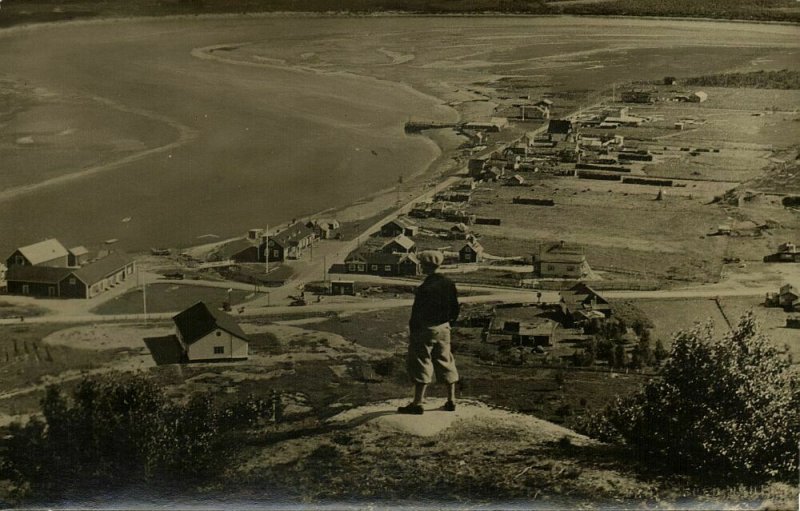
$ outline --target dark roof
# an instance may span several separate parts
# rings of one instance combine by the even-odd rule
[[[404,217],[399,217],[395,219],[388,222],[383,225],[384,228],[393,224],[404,229],[407,228],[414,228],[418,226],[415,223],[408,219]]]
[[[469,248],[470,249],[475,253],[478,254],[482,253],[484,249],[480,243],[476,241],[472,241],[464,244],[459,251],[460,252],[464,251]]]
[[[154,360],[157,365],[172,364],[180,363],[184,361],[184,352],[176,335],[168,335],[168,336],[144,338],[144,342],[149,350]]]
[[[568,120],[549,120],[547,132],[550,133],[565,134],[569,134],[572,130],[572,122]]]
[[[345,259],[345,262],[356,260],[362,261],[366,261],[365,253],[359,247],[348,254]]]
[[[8,268],[5,279],[9,282],[26,282],[52,284],[57,284],[73,272],[75,270],[68,268],[42,266],[24,266],[12,265]]]
[[[248,249],[250,249],[256,246],[254,243],[246,239],[237,239],[226,244],[216,250],[215,255],[221,260],[226,260]]]
[[[574,306],[580,304],[588,304],[594,300],[595,304],[594,308],[601,309],[610,308],[607,300],[586,284],[579,282],[567,290],[560,293],[562,299],[565,304]]]
[[[301,222],[296,222],[284,230],[274,235],[269,237],[281,246],[286,246],[293,241],[308,237],[313,235],[313,231]]]
[[[368,264],[398,264],[402,262],[406,259],[408,259],[415,263],[419,263],[417,259],[413,254],[399,254],[397,253],[391,254],[379,252],[372,252],[364,255]]]
[[[201,301],[178,314],[172,318],[183,339],[184,343],[190,344],[200,339],[217,328],[219,328],[231,334],[244,340],[249,340],[235,320],[229,315],[225,313],[209,307]]]
[[[113,252],[103,258],[87,264],[78,269],[74,270],[74,274],[87,285],[91,285],[121,270],[126,266],[132,263],[132,259],[122,252]]]

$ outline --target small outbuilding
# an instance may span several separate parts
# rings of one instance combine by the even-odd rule
[[[331,295],[344,295],[355,296],[355,282],[350,280],[341,280],[337,281],[331,281]]]
[[[481,261],[484,250],[481,244],[475,240],[471,240],[464,244],[459,250],[459,262],[466,263],[476,263]]]

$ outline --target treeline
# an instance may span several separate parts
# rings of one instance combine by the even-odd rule
[[[566,14],[597,15],[677,17],[694,17],[701,18],[784,21],[796,22],[800,21],[800,12],[791,9],[783,10],[782,8],[790,7],[797,8],[797,3],[792,0],[726,0],[722,2],[715,0],[618,0],[614,1],[565,5],[558,10]],[[552,3],[554,7],[558,8],[557,3]]]
[[[800,89],[800,71],[787,70],[786,69],[778,71],[760,71],[741,73],[730,73],[702,76],[686,79],[684,84],[692,86],[718,87],[741,88],[774,89]]]
[[[714,0],[610,0],[603,2],[580,4],[565,4],[544,0],[119,0],[115,1],[85,0],[5,0],[0,11],[0,27],[15,24],[103,16],[159,15],[180,14],[271,12],[297,12],[320,13],[339,12],[356,13],[399,12],[425,14],[468,14],[493,13],[541,15],[548,14],[689,17],[800,22],[800,11],[793,0],[728,0],[721,2]]]

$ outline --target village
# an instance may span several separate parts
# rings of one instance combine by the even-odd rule
[[[491,119],[447,125],[410,121],[405,130],[413,136],[431,130],[453,130],[461,135],[464,167],[405,205],[399,202],[369,228],[343,224],[333,216],[296,220],[276,228],[251,228],[243,237],[186,249],[153,248],[150,253],[132,257],[116,249],[111,239],[91,253],[83,246],[67,248],[54,238],[20,247],[4,260],[2,287],[14,306],[3,321],[8,324],[48,318],[53,303],[56,315],[136,321],[175,321],[174,335],[143,339],[157,364],[248,359],[247,337],[237,324],[294,307],[297,314],[335,313],[407,304],[421,277],[418,251],[440,249],[446,258],[443,269],[471,300],[459,322],[468,349],[487,360],[523,360],[533,364],[556,360],[565,364],[641,370],[664,355],[669,338],[653,339],[652,330],[661,331],[635,299],[675,295],[673,290],[693,283],[706,285],[676,296],[714,301],[728,326],[732,320],[720,304],[721,296],[751,296],[749,307],[781,308],[787,315],[768,319],[784,340],[800,325],[798,285],[797,215],[786,203],[791,196],[741,188],[748,162],[784,148],[753,144],[746,147],[706,135],[718,114],[703,107],[716,102],[715,94],[681,87],[669,76],[663,83],[611,92],[611,97],[557,119],[558,106],[552,96],[532,101],[530,95],[504,99]],[[753,271],[769,274],[757,291],[746,277]],[[513,303],[498,301],[498,294],[515,292]],[[177,302],[163,297],[181,288]],[[203,325],[200,331],[186,325]]]

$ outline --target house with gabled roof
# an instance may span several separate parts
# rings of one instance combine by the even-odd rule
[[[415,242],[406,236],[402,234],[384,244],[381,248],[382,252],[391,254],[398,253],[407,254],[415,252],[417,250]]]
[[[556,243],[541,244],[538,253],[533,255],[534,274],[539,277],[546,278],[573,278],[578,279],[586,277],[591,270],[587,262],[584,249],[579,246],[563,242]]]
[[[800,310],[800,292],[797,287],[791,284],[785,284],[780,289],[778,296],[778,302],[781,307],[788,311]]]
[[[226,243],[215,250],[206,258],[210,261],[233,261],[237,263],[256,263],[262,261],[261,250],[258,243],[246,238],[240,238]]]
[[[52,238],[40,242],[18,248],[6,259],[6,264],[9,268],[13,266],[38,266],[65,267],[69,266],[69,251],[56,239]]]
[[[126,281],[135,275],[135,262],[122,252],[112,252],[104,257],[87,263],[77,268],[46,266],[15,265],[9,268],[7,274],[7,289],[10,294],[57,298],[92,298]]]
[[[562,311],[568,319],[570,323],[577,323],[591,319],[594,317],[601,318],[607,318],[613,315],[613,309],[609,302],[593,289],[584,283],[579,282],[568,289],[559,293]]]
[[[233,317],[200,301],[172,318],[175,326],[175,333],[170,335],[145,338],[144,341],[157,365],[172,364],[180,364],[190,362],[215,362],[241,360],[249,358],[249,340]]]
[[[345,259],[345,267],[348,273],[355,273],[388,276],[414,276],[420,274],[420,265],[419,261],[414,253],[406,253],[364,252],[360,250],[352,251]]]
[[[417,235],[419,231],[419,228],[416,223],[405,217],[398,217],[382,225],[380,233],[382,237],[394,237],[404,235],[408,237],[412,237]]]
[[[247,359],[249,355],[249,339],[232,316],[200,301],[172,318],[175,325],[175,335],[185,355],[185,359],[190,362]]]
[[[270,262],[276,261],[281,262],[287,259],[295,259],[300,257],[305,250],[313,243],[314,237],[314,231],[301,222],[295,222],[283,230],[273,235],[268,237],[266,243],[261,243],[260,252],[263,256],[265,247],[268,248],[267,255]]]
[[[459,250],[459,262],[466,263],[476,263],[481,261],[484,250],[482,246],[478,241],[473,239],[474,240],[467,241]]]

